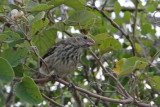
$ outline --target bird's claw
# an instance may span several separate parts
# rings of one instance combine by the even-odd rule
[[[68,89],[72,94],[75,90],[75,85],[73,83],[69,83]]]
[[[55,74],[52,75],[52,76],[56,82],[59,78],[59,76]]]

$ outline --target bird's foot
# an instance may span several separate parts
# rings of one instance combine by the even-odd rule
[[[68,89],[72,94],[75,90],[75,85],[73,83],[69,83]]]
[[[57,74],[53,74],[52,76],[56,82],[59,78],[59,76]]]

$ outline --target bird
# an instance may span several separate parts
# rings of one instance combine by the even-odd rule
[[[67,76],[69,74],[76,69],[77,65],[79,62],[81,58],[82,54],[82,52],[88,48],[89,47],[95,45],[95,41],[90,37],[86,35],[80,34],[79,35],[73,36],[61,41],[56,43],[43,55],[43,59],[46,64],[45,64],[41,62],[40,65],[40,73],[47,76],[50,75],[56,75],[61,78],[63,78]],[[48,70],[47,68],[48,66]]]

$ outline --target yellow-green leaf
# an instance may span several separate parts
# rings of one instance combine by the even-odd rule
[[[122,76],[130,74],[133,70],[138,69],[138,70],[143,69],[146,67],[147,63],[145,59],[144,58],[132,57],[130,58],[123,58],[120,60],[116,62],[116,68],[112,69],[120,76]]]
[[[150,79],[150,83],[153,88],[159,91],[160,91],[160,83],[159,85],[160,80],[160,76],[154,76]]]
[[[135,44],[136,49],[139,54],[142,52],[142,49],[140,45],[136,43]]]

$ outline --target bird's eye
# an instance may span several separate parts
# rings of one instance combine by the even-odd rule
[[[86,35],[85,37],[84,35],[84,39],[87,39]]]

